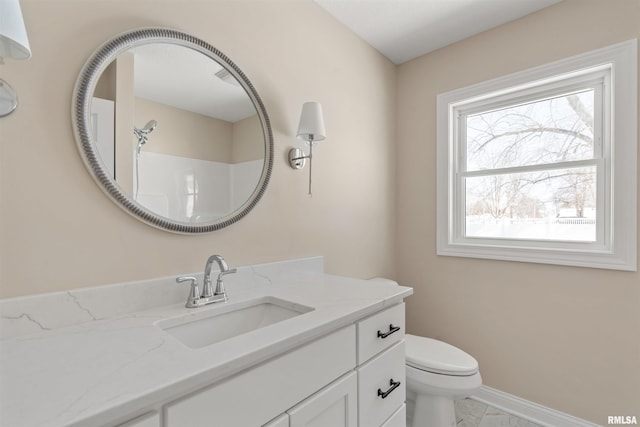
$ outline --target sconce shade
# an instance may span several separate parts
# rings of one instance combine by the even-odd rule
[[[317,102],[307,102],[303,104],[300,120],[297,133],[297,138],[307,141],[318,141],[326,139],[326,134],[321,104]]]
[[[31,52],[29,43],[20,5],[19,0],[0,0],[0,63],[3,63],[3,58],[23,59],[27,59],[31,57]]]

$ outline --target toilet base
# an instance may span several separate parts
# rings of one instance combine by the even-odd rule
[[[407,427],[456,427],[456,418],[454,405],[454,401],[450,398],[423,394],[409,393],[407,396]]]

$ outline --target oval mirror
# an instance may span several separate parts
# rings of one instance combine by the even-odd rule
[[[261,198],[269,181],[273,164],[273,137],[266,109],[250,81],[230,59],[211,45],[190,35],[173,30],[152,28],[131,31],[120,35],[101,46],[88,60],[81,71],[74,90],[72,119],[77,144],[86,166],[101,188],[124,210],[150,225],[176,233],[202,233],[220,229],[237,221],[249,212]]]

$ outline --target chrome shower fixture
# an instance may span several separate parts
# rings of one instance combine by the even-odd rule
[[[135,187],[134,200],[137,200],[138,198],[140,183],[139,170],[139,166],[141,151],[142,146],[148,142],[147,135],[154,131],[157,126],[157,121],[152,119],[141,129],[134,126],[133,132],[138,141],[137,143],[135,155]]]
[[[147,135],[154,131],[157,126],[157,120],[151,120],[141,129],[134,126],[134,134],[138,140],[139,145],[144,145],[147,141]]]

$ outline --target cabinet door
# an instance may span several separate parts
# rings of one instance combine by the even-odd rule
[[[291,409],[287,411],[290,416],[290,427],[357,427],[357,376],[355,372],[351,372],[305,400]]]

